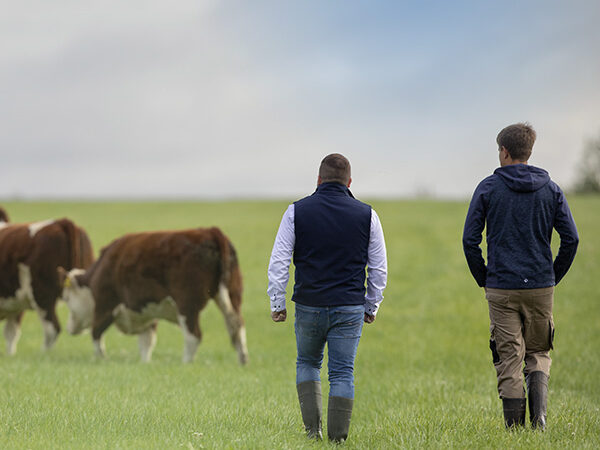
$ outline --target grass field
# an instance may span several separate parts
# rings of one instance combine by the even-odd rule
[[[295,392],[295,347],[293,329],[293,304],[287,303],[291,316],[285,324],[271,323],[266,292],[266,268],[277,227],[287,202],[160,203],[148,202],[133,203],[3,202],[14,223],[67,216],[88,230],[96,251],[116,237],[130,231],[219,225],[238,249],[245,282],[243,312],[247,324],[250,364],[242,368],[228,339],[222,317],[212,301],[200,318],[205,337],[193,364],[181,364],[183,338],[178,327],[164,322],[158,328],[158,342],[151,364],[140,364],[136,339],[110,328],[106,335],[107,359],[95,359],[89,334],[75,337],[63,332],[50,353],[41,352],[42,330],[35,313],[27,312],[16,357],[7,357],[3,343],[0,348],[0,448],[156,448],[305,448],[334,446],[326,442],[313,444],[305,439]],[[388,249],[389,279],[384,302],[375,324],[365,326],[356,363],[356,401],[347,448],[599,448],[600,437],[600,197],[569,198],[582,240],[573,268],[555,292],[556,337],[550,388],[547,432],[505,432],[488,341],[488,314],[483,293],[471,278],[462,254],[461,235],[467,204],[462,202],[412,201],[372,202],[383,223]],[[63,303],[58,307],[63,326],[66,322],[67,309]]]

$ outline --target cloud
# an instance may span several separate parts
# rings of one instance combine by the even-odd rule
[[[176,2],[110,2],[93,4],[31,2],[10,4],[0,21],[0,83],[2,90],[0,140],[0,196],[155,197],[298,197],[314,188],[318,163],[327,152],[345,153],[353,162],[355,192],[363,196],[399,196],[426,190],[441,196],[467,197],[478,181],[492,171],[497,161],[495,135],[506,124],[529,119],[540,136],[531,162],[546,167],[558,182],[569,185],[583,141],[600,130],[600,95],[596,80],[600,78],[600,62],[595,55],[600,42],[600,7],[583,2],[571,5],[544,3],[491,5],[467,2],[415,5],[361,2]]]

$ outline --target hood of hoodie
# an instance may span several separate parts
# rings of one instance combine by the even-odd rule
[[[543,169],[525,164],[515,164],[498,168],[494,171],[511,190],[518,192],[534,192],[545,186],[550,180],[548,172]]]

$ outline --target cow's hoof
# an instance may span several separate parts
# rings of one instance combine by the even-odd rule
[[[100,358],[104,358],[106,354],[103,342],[98,340],[94,340],[95,353],[96,357]]]

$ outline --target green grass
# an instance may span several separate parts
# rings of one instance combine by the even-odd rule
[[[240,367],[218,310],[211,302],[200,318],[205,337],[193,364],[181,364],[183,340],[178,327],[164,322],[159,325],[157,346],[151,364],[140,364],[136,337],[125,336],[112,328],[106,333],[107,359],[95,359],[89,334],[75,337],[62,333],[52,352],[42,353],[42,329],[34,312],[27,312],[16,357],[8,357],[0,345],[0,448],[299,448],[334,447],[327,443],[311,443],[304,438],[295,392],[295,349],[292,319],[283,324],[271,323],[266,288],[266,269],[271,248],[286,202],[158,203],[4,202],[13,222],[68,216],[88,230],[96,251],[119,235],[130,231],[219,225],[232,240],[240,256],[245,283],[243,311],[247,324],[250,365]],[[505,432],[488,343],[488,318],[485,297],[470,276],[462,253],[461,236],[467,204],[462,202],[412,201],[372,202],[383,222],[388,251],[389,279],[384,302],[375,324],[365,327],[356,363],[356,399],[348,448],[599,448],[600,436],[600,197],[578,197],[569,199],[582,238],[573,268],[555,292],[556,337],[549,397],[548,432]],[[62,324],[66,324],[66,306],[58,306]]]

